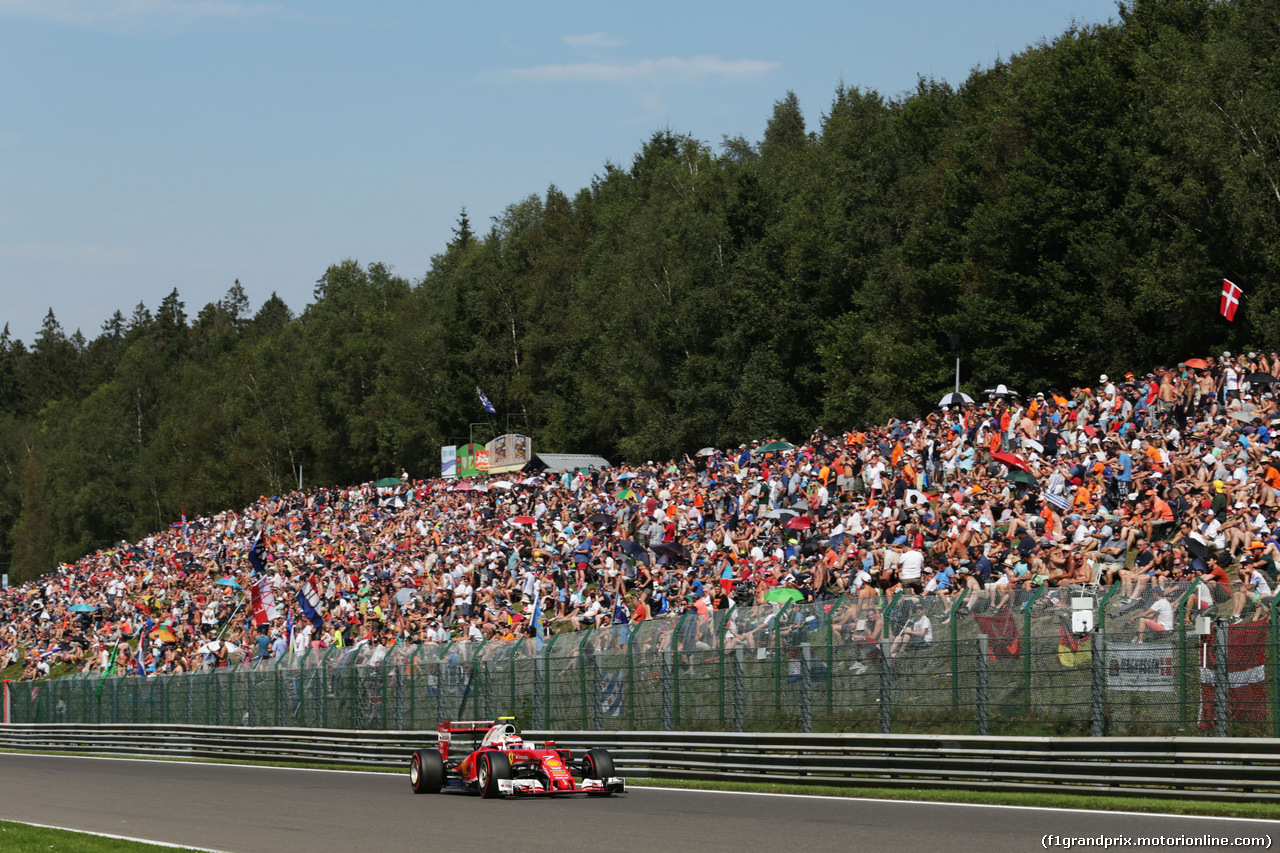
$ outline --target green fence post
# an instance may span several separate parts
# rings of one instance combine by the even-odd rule
[[[228,663],[226,679],[228,681],[227,702],[227,725],[238,725],[239,718],[235,711],[236,677],[235,679],[236,672],[242,664],[232,665]]]
[[[576,652],[578,667],[580,695],[581,729],[585,731],[590,729],[588,718],[587,684],[588,680],[586,671],[587,667],[586,657],[583,650],[585,645],[596,629],[589,629],[583,633],[583,639],[579,641]]]
[[[646,623],[642,622],[633,624],[632,630],[628,632],[626,647],[627,688],[626,693],[628,709],[629,728],[634,732],[636,725],[635,689],[634,648],[638,630]]]
[[[510,713],[515,714],[515,709],[520,707],[517,696],[517,686],[516,663],[520,650],[523,648],[524,642],[518,639],[513,645],[509,658],[510,704]]]
[[[893,639],[889,620],[889,614],[893,612],[900,600],[903,596],[904,592],[900,589],[886,606],[882,612],[882,639],[887,640]]]
[[[681,715],[680,670],[681,672],[680,647],[683,626],[692,613],[687,611],[678,620],[672,640],[673,658],[672,676],[673,680],[673,706],[674,728],[679,731]]]
[[[1098,616],[1097,622],[1101,633],[1105,634],[1106,616],[1106,607],[1111,598],[1120,590],[1122,584],[1118,583],[1113,583],[1109,588],[1099,605]]]
[[[544,725],[549,729],[554,727],[552,713],[552,688],[551,652],[560,635],[552,634],[545,647],[543,656],[544,670],[543,688],[544,708]]]
[[[958,651],[957,620],[956,615],[970,589],[966,586],[957,597],[955,602],[948,613],[951,655],[951,673],[952,701],[953,711],[959,711],[959,660]]]
[[[1023,643],[1025,648],[1024,659],[1024,706],[1029,711],[1032,705],[1032,669],[1031,646],[1031,622],[1033,605],[1040,595],[1045,591],[1046,587],[1042,586],[1033,591],[1025,605],[1023,611],[1024,618]]]
[[[1187,668],[1188,664],[1186,647],[1187,631],[1184,621],[1183,610],[1185,603],[1196,588],[1196,584],[1192,583],[1179,599],[1174,609],[1175,625],[1178,632],[1179,656],[1179,676],[1178,683],[1179,705],[1179,720],[1182,724],[1187,721],[1188,710],[1187,693]]]
[[[775,712],[780,715],[782,707],[783,627],[783,623],[792,602],[788,601],[782,605],[774,622],[774,642],[775,652],[774,656],[775,706]]]
[[[485,709],[482,704],[483,684],[484,678],[481,657],[486,645],[490,642],[488,639],[481,640],[470,657],[469,668],[470,673],[468,682],[471,694],[473,706],[473,719],[486,719]],[[461,714],[465,708],[465,700],[462,705]]]
[[[1280,600],[1280,596],[1273,596],[1270,607],[1270,625],[1272,654],[1271,667],[1272,706],[1271,711],[1273,727],[1273,737],[1280,738],[1280,678],[1277,674],[1277,667],[1280,667],[1280,628],[1277,624],[1277,601]]]
[[[846,596],[841,594],[827,615],[826,624],[826,638],[827,642],[825,660],[827,668],[826,679],[827,686],[826,697],[826,712],[829,718],[834,714],[834,618],[840,611],[844,604]]]
[[[727,611],[716,635],[718,658],[718,667],[719,721],[720,725],[723,730],[726,719],[726,692],[724,639],[731,616]]]

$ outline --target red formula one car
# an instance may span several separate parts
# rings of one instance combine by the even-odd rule
[[[575,767],[571,750],[555,748],[554,742],[546,741],[541,749],[532,743],[525,743],[508,717],[497,721],[445,722],[438,727],[438,748],[415,751],[411,756],[410,779],[414,793],[436,793],[442,790],[477,791],[484,797],[500,797],[510,795],[539,795],[586,794],[590,796],[607,796],[625,791],[625,779],[617,776],[609,753],[603,749],[588,749]],[[450,753],[457,735],[471,735],[471,744],[452,757]]]

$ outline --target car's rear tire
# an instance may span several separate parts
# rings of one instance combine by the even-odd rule
[[[412,753],[410,768],[410,779],[412,788],[415,794],[438,793],[443,786],[445,779],[445,770],[443,761],[438,751],[434,750],[420,750]]]
[[[505,754],[496,752],[482,752],[478,758],[477,781],[482,798],[494,798],[502,796],[499,785],[499,781],[508,781],[512,779],[512,773],[509,760]]]
[[[603,783],[609,778],[616,775],[613,761],[609,752],[604,749],[596,748],[589,750],[584,754],[582,763],[584,778],[598,779]],[[595,794],[589,794],[589,796],[610,796],[609,791]]]

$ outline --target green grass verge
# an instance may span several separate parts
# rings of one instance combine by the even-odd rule
[[[120,839],[107,838],[75,831],[37,827],[9,821],[0,821],[0,850],[53,851],[60,853],[163,853],[172,853],[176,850],[190,849],[155,845]]]
[[[1219,801],[1209,799],[1184,801],[1132,796],[1079,795],[1063,793],[1004,792],[807,785],[785,783],[659,779],[627,776],[629,783],[634,786],[778,794],[793,794],[851,798],[1021,806],[1047,808],[1142,812],[1155,814],[1250,818],[1280,820],[1280,804]],[[200,763],[391,773],[407,775],[407,759],[404,767],[371,767],[340,764],[318,764],[294,762],[208,759]],[[1,750],[31,754],[101,756],[93,753],[72,753],[38,750]],[[189,762],[198,759],[178,758],[144,758],[138,760]],[[107,755],[114,758],[133,758],[129,756]]]

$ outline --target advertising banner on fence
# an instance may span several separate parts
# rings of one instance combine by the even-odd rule
[[[487,446],[489,453],[489,474],[505,473],[522,469],[531,460],[531,439],[527,436],[515,434],[507,434],[496,437]]]
[[[456,478],[458,473],[457,466],[458,446],[441,446],[441,476],[444,478]]]
[[[1109,690],[1153,692],[1174,692],[1174,650],[1172,644],[1148,643],[1111,643],[1106,646],[1107,686]]]

